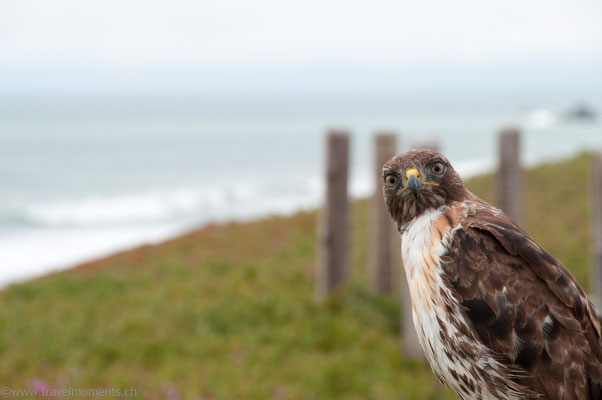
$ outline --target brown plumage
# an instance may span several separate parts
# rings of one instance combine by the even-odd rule
[[[402,236],[402,254],[413,305],[414,319],[420,342],[434,372],[442,382],[455,390],[462,399],[602,399],[602,364],[601,317],[576,280],[560,262],[533,241],[526,233],[499,210],[486,203],[468,191],[447,159],[439,153],[428,150],[414,150],[395,157],[386,163],[383,170],[385,200]]]

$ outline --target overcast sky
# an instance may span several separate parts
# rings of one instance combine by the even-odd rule
[[[602,83],[602,2],[598,0],[522,0],[488,1],[479,0],[421,1],[242,0],[160,1],[140,0],[0,0],[0,88],[6,91],[85,90],[191,89],[217,91],[326,89],[331,90],[352,90],[413,87],[417,89],[459,85],[483,86],[532,85],[543,88],[563,80],[563,85],[588,87]]]

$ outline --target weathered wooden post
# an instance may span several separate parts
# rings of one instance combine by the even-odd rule
[[[408,146],[412,149],[428,149],[438,151],[440,151],[440,147],[439,142],[436,138],[432,137],[424,136],[426,137],[414,138],[410,141],[410,146]]]
[[[349,142],[349,132],[342,130],[330,130],[326,137],[326,197],[324,207],[321,214],[319,237],[319,255],[317,279],[317,294],[320,299],[324,299],[338,285],[346,278],[348,266],[349,219],[348,184]]]
[[[424,359],[424,354],[419,343],[413,320],[412,312],[412,308],[408,285],[405,271],[402,266],[400,281],[402,289],[400,290],[401,300],[402,344],[402,355],[408,358]]]
[[[516,128],[504,128],[499,135],[499,164],[497,178],[497,204],[511,219],[520,224],[522,215],[521,204],[521,174],[520,151],[520,131]]]
[[[598,309],[602,309],[602,154],[600,154],[594,159],[593,170],[593,215],[594,219],[593,224],[593,260],[592,264],[593,272],[591,275],[591,290],[594,302]]]
[[[375,189],[372,201],[372,221],[370,279],[372,288],[376,293],[385,294],[391,293],[396,283],[396,276],[395,272],[401,264],[400,255],[400,236],[387,210],[382,191],[383,185],[382,169],[384,164],[396,154],[397,144],[397,135],[392,132],[381,132],[374,135],[374,173]]]

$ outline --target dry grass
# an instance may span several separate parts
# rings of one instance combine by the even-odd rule
[[[272,218],[250,223],[208,227],[156,246],[145,246],[28,283],[13,286],[0,293],[0,384],[24,389],[40,382],[56,388],[137,388],[138,398],[153,399],[320,399],[420,399],[453,398],[449,392],[440,388],[427,367],[403,358],[399,344],[399,309],[395,298],[374,296],[367,288],[366,277],[368,206],[365,200],[353,204],[353,269],[349,283],[326,304],[315,302],[313,280],[316,255],[316,214],[308,211],[289,218]],[[590,245],[589,154],[574,159],[535,168],[528,173],[525,190],[527,231],[566,265],[587,288]],[[490,201],[493,193],[491,176],[482,176],[466,182],[473,191]]]

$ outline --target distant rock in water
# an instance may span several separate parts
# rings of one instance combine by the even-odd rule
[[[593,108],[584,103],[579,104],[572,109],[567,112],[566,115],[567,118],[573,120],[592,120],[596,119],[596,113]]]

